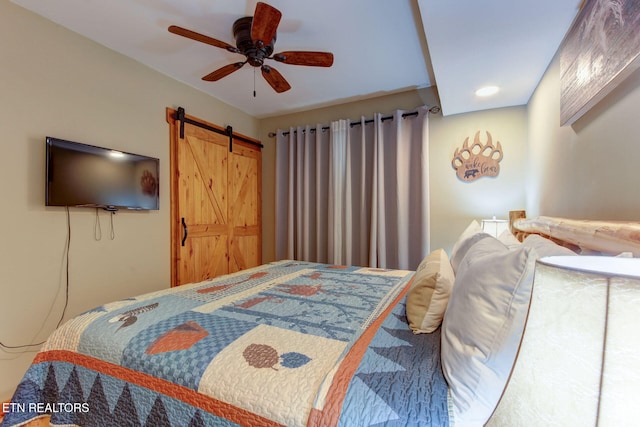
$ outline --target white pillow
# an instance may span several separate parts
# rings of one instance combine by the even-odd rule
[[[510,250],[495,238],[484,239],[471,247],[459,266],[442,325],[442,350],[441,355],[443,370],[450,388],[453,404],[453,417],[456,427],[467,426],[481,426],[489,419],[501,396],[514,363],[523,332],[530,299],[536,259],[541,256],[566,255],[573,252],[539,236],[530,236],[522,245]]]
[[[516,249],[523,242],[521,242],[515,237],[511,231],[507,229],[508,230],[504,230],[498,237],[498,240],[502,242],[506,246],[510,249]]]
[[[491,237],[488,233],[484,233],[479,223],[474,219],[461,234],[454,245],[451,253],[450,260],[454,273],[456,272],[460,263],[470,248],[478,241],[483,239],[488,236]]]
[[[442,364],[444,373],[450,388],[453,405],[453,418],[456,426],[481,426],[488,420],[499,400],[514,362],[523,329],[530,297],[536,254],[534,249],[522,246],[510,251],[496,239],[486,240],[471,249],[458,270],[442,326]],[[488,249],[492,244],[496,250],[492,254]]]
[[[432,333],[440,326],[446,309],[454,279],[454,274],[446,253],[442,248],[430,253],[419,265],[407,296],[406,309],[407,317],[411,330],[415,333]]]
[[[565,247],[559,245],[550,240],[539,235],[529,235],[524,240],[522,244],[527,247],[531,247],[535,248],[539,258],[550,256],[568,256],[577,255],[575,252]]]

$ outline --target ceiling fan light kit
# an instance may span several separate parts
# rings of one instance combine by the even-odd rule
[[[277,70],[263,62],[267,59],[286,64],[322,67],[330,67],[333,63],[333,54],[328,52],[302,51],[287,51],[273,54],[277,30],[282,15],[280,11],[266,3],[258,2],[253,16],[244,17],[235,21],[232,30],[236,45],[235,47],[227,43],[199,33],[177,26],[173,25],[168,28],[169,32],[197,41],[244,55],[247,60],[226,65],[201,78],[206,81],[217,81],[240,69],[247,63],[253,67],[260,68],[263,76],[267,82],[278,94],[288,90],[292,87]]]

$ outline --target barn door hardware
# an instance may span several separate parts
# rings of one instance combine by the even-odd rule
[[[174,119],[180,121],[180,139],[184,139],[184,124],[186,123],[220,134],[229,136],[229,151],[232,151],[233,139],[237,139],[252,145],[262,148],[264,147],[262,144],[238,134],[234,134],[231,126],[228,126],[224,129],[212,126],[208,124],[186,117],[185,110],[183,107],[178,107]]]

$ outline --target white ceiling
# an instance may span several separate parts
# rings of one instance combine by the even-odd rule
[[[320,1],[266,0],[283,13],[279,24],[275,52],[290,50],[328,51],[334,53],[334,65],[330,68],[296,66],[269,61],[293,87],[279,95],[264,81],[259,70],[248,65],[217,82],[202,82],[201,77],[227,64],[243,60],[244,56],[169,33],[167,27],[174,24],[235,45],[231,28],[237,18],[253,15],[257,0],[11,0],[19,5],[165,74],[209,94],[254,116],[260,118],[436,85],[444,115],[493,108],[526,104],[578,11],[579,0],[449,0],[326,0]],[[474,96],[474,90],[485,84],[496,84],[503,88],[497,96],[481,100]]]
[[[578,11],[580,0],[488,0],[484,1],[470,0],[447,1],[437,0],[417,0],[419,4],[442,108],[446,115],[486,109],[526,104],[547,68]],[[501,88],[497,95],[489,98],[481,98],[474,95],[476,89],[492,84]]]

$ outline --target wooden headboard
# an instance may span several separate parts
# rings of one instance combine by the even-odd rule
[[[640,257],[640,222],[589,220],[581,220],[542,216],[527,219],[523,211],[511,211],[510,216],[510,229],[519,240],[523,240],[528,234],[537,234],[545,236],[558,243],[568,247],[581,254],[590,253],[597,253],[617,255],[621,253],[631,253],[633,257]]]

